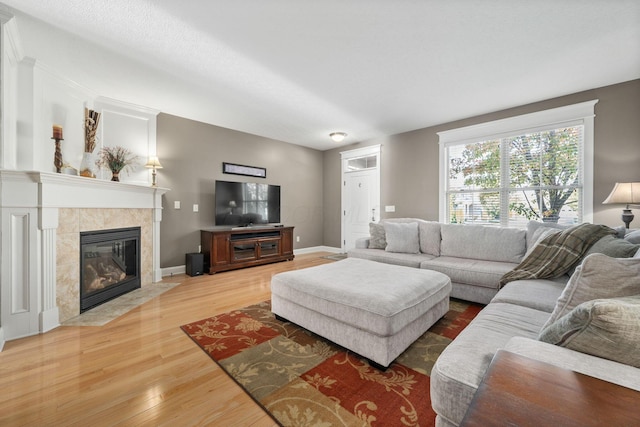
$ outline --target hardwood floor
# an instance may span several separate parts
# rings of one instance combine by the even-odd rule
[[[180,330],[179,326],[217,314],[270,299],[270,279],[275,273],[332,262],[320,257],[328,253],[299,255],[292,261],[209,275],[191,277],[184,275],[168,277],[163,280],[181,284],[102,327],[63,326],[45,334],[7,342],[0,356],[0,425],[21,426],[113,425],[158,426],[170,425],[255,426],[273,426],[277,425],[256,403]]]

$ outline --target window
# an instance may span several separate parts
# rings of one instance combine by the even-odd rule
[[[593,110],[596,100],[584,103],[439,133],[441,162],[440,220],[447,223],[465,223],[488,224],[516,227],[524,227],[529,220],[570,224],[592,221]]]

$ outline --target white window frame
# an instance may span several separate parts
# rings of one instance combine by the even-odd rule
[[[448,167],[446,155],[446,148],[452,145],[467,144],[525,134],[540,128],[544,128],[583,125],[583,147],[582,152],[583,172],[583,193],[581,209],[583,222],[593,222],[593,181],[594,147],[594,114],[595,105],[599,100],[597,99],[580,103],[484,123],[445,131],[438,132],[439,140],[439,221],[443,223],[449,223],[446,213],[447,209],[446,191],[448,176]]]

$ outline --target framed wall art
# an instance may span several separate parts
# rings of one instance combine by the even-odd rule
[[[266,168],[256,167],[223,162],[223,173],[230,174],[249,176],[255,177],[266,178]]]

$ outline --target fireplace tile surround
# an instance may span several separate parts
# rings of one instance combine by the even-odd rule
[[[87,231],[93,231],[141,226],[141,285],[151,284],[153,280],[152,251],[152,213],[150,209],[84,209],[62,208],[59,212],[59,218],[56,243],[56,264],[57,268],[56,281],[56,301],[58,306],[60,323],[64,322],[80,314],[80,292],[79,287],[80,267],[79,263],[80,253],[79,233]]]
[[[80,314],[80,232],[132,227],[140,227],[141,285],[151,285],[162,280],[159,259],[160,222],[162,218],[162,196],[168,189],[44,172],[0,170],[0,217],[2,228],[0,282],[1,301],[0,312],[0,350],[4,341],[48,331]]]

